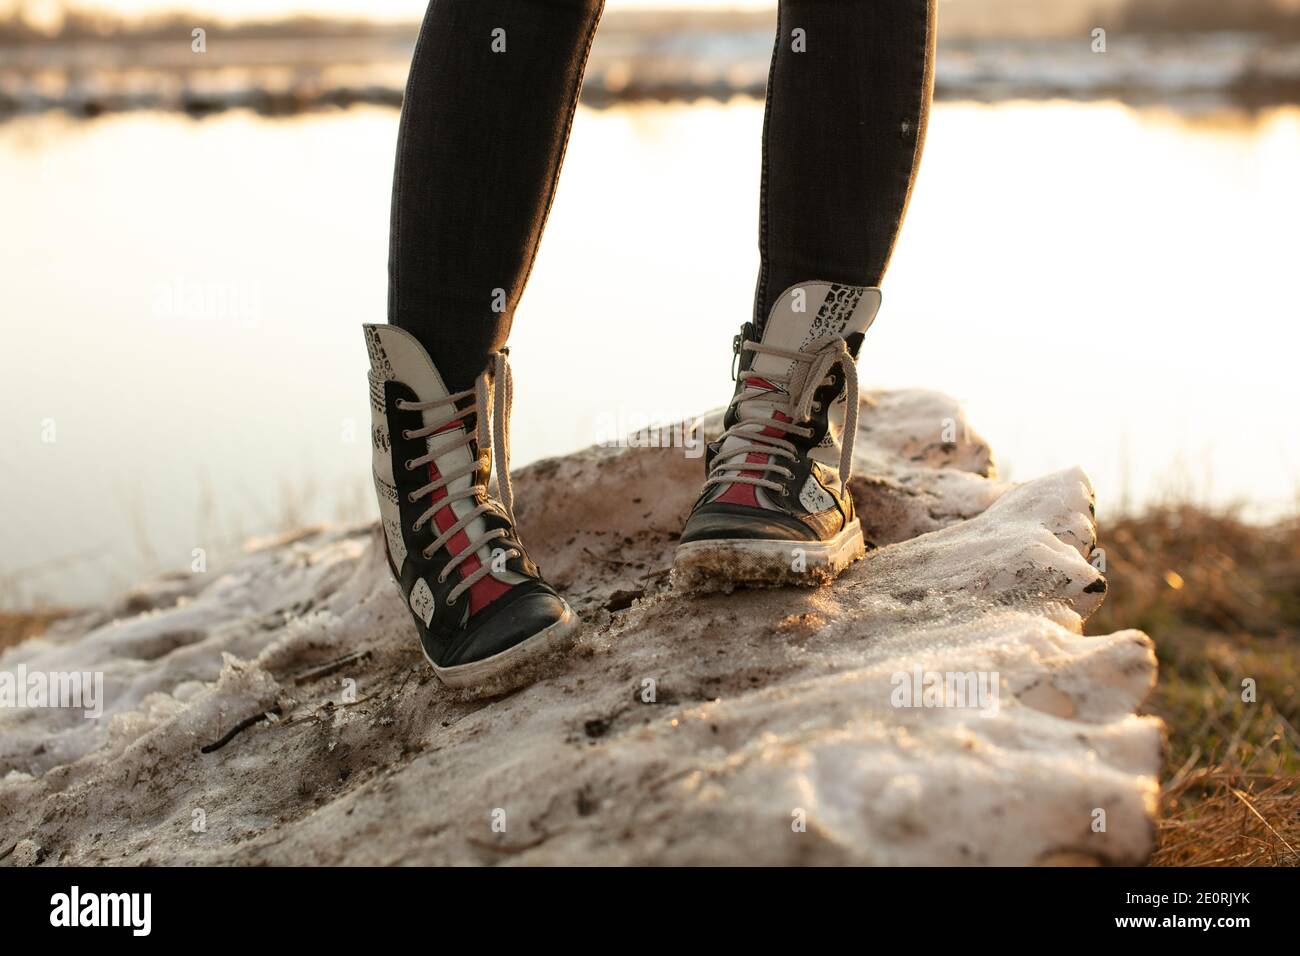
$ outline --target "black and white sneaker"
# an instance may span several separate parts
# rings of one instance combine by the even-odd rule
[[[705,486],[686,524],[674,560],[674,579],[687,588],[708,590],[739,585],[819,584],[831,580],[864,553],[866,547],[848,488],[858,416],[857,353],[881,302],[879,289],[822,282],[805,282],[786,291],[774,306],[757,341],[752,323],[746,323],[734,340],[736,389],[725,416],[723,436],[707,448]]]
[[[449,393],[437,368],[417,339],[393,325],[366,325],[372,417],[373,472],[390,568],[411,611],[425,655],[442,681],[451,686],[499,691],[529,679],[531,668],[524,666],[568,644],[579,622],[571,608],[541,577],[515,532],[508,456],[511,379],[504,351],[496,354],[470,391]],[[498,496],[490,495],[488,485],[495,457]]]

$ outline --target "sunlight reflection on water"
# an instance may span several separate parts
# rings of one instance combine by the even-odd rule
[[[201,121],[165,114],[125,114],[82,123],[52,113],[0,125],[0,209],[4,209],[0,461],[7,479],[0,543],[0,603],[95,601],[153,570],[189,570],[193,547],[220,555],[248,535],[300,522],[370,516],[362,322],[383,319],[388,201],[397,113],[367,108],[276,121],[236,112]],[[1249,500],[1262,516],[1295,504],[1300,435],[1291,416],[1300,396],[1295,370],[1294,224],[1300,220],[1300,109],[1187,122],[1169,113],[1057,102],[936,106],[918,188],[861,364],[864,387],[926,386],[956,394],[1015,479],[1081,462],[1097,481],[1100,512],[1175,491],[1214,501]],[[590,444],[613,417],[631,428],[724,404],[729,396],[730,337],[748,313],[755,271],[760,103],[580,110],[549,229],[513,332],[515,465]]]

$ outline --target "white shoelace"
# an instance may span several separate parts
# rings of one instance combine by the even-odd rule
[[[436,435],[449,425],[472,414],[476,414],[476,434],[456,428],[446,433],[450,436],[459,431],[460,435],[433,447],[424,455],[405,461],[406,470],[414,471],[448,452],[477,440],[479,458],[468,465],[445,474],[407,495],[411,504],[482,468],[483,480],[458,491],[451,491],[435,501],[414,521],[413,530],[417,531],[439,511],[462,499],[483,499],[436,537],[421,553],[427,559],[484,513],[499,511],[514,527],[513,492],[509,472],[509,419],[513,396],[512,374],[504,350],[493,354],[488,368],[476,380],[474,388],[428,402],[396,401],[398,410],[426,411],[443,406],[451,406],[447,418],[418,429],[404,429],[401,436],[406,439],[426,438]],[[440,584],[463,562],[484,546],[510,533],[505,528],[490,529],[470,542],[459,554],[454,554],[437,577]],[[485,562],[455,585],[448,594],[447,605],[454,605],[459,596],[493,571],[490,562]],[[494,466],[500,506],[491,497],[488,486]],[[456,403],[471,397],[475,399],[468,407],[458,408]],[[521,556],[516,548],[505,551],[505,558]]]
[[[760,396],[746,395],[746,387],[739,388],[726,412],[747,402],[772,402],[773,408],[758,414],[739,413],[738,420],[722,435],[722,447],[731,437],[743,442],[730,449],[714,463],[705,487],[717,484],[748,484],[782,492],[785,486],[764,474],[773,473],[788,479],[793,478],[793,472],[778,461],[783,458],[793,462],[799,458],[795,445],[786,438],[761,434],[765,429],[775,429],[783,434],[809,438],[814,430],[798,423],[807,421],[812,413],[821,410],[821,403],[814,401],[814,393],[826,380],[832,368],[838,361],[845,375],[847,408],[839,462],[839,477],[845,485],[851,476],[853,450],[857,427],[859,394],[855,362],[844,339],[838,336],[828,336],[797,352],[749,340],[743,341],[743,349],[791,360],[794,364],[788,377],[782,378],[746,371],[739,374],[742,386],[751,379],[759,379],[786,391],[786,400],[782,403],[775,392]],[[750,462],[745,459],[752,453],[769,456],[765,462]],[[786,423],[775,417],[774,411],[781,411],[792,420]]]

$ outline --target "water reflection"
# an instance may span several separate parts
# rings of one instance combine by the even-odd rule
[[[307,521],[366,518],[370,514],[362,323],[383,317],[388,201],[396,112],[361,108],[273,122],[239,111],[197,123],[179,114],[131,113],[79,124],[52,112],[0,126],[0,203],[6,222],[0,302],[7,344],[0,359],[0,465],[7,477],[0,533],[0,602],[90,602],[152,570],[188,571],[197,548],[214,564],[244,537]],[[1222,113],[1189,124],[1173,113],[1104,104],[939,105],[909,220],[885,286],[885,305],[862,360],[863,385],[939,387],[963,399],[1015,478],[1082,462],[1098,482],[1101,511],[1173,491],[1219,501],[1248,498],[1262,514],[1294,503],[1300,438],[1290,418],[1300,393],[1292,367],[1297,311],[1290,285],[1299,208],[1300,109],[1274,109],[1248,121]],[[609,421],[665,420],[726,402],[731,334],[747,314],[755,270],[760,103],[580,110],[549,230],[513,333],[516,464],[590,444]]]

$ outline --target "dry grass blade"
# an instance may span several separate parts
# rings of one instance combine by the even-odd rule
[[[1239,799],[1290,852],[1300,864],[1300,856],[1291,845],[1265,818],[1242,791],[1232,787],[1231,793]]]

